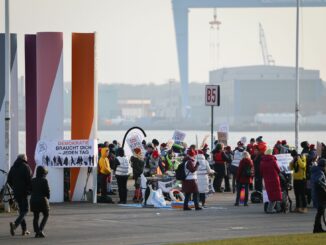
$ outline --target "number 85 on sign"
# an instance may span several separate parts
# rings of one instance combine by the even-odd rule
[[[220,106],[220,86],[218,85],[206,85],[205,88],[205,105],[210,106]]]

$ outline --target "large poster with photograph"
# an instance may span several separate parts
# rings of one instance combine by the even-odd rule
[[[38,165],[42,165],[48,167],[62,168],[85,167],[97,167],[97,155],[98,151],[97,146],[97,140],[40,140],[37,144],[35,152],[35,160]]]

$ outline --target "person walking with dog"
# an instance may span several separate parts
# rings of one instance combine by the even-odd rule
[[[21,224],[22,232],[22,236],[31,234],[27,229],[27,225],[25,219],[25,217],[28,212],[28,202],[27,197],[30,192],[32,172],[27,162],[27,158],[26,154],[20,154],[15,161],[8,174],[8,184],[13,188],[14,196],[19,208],[19,215],[15,221],[10,223],[10,233],[14,237],[16,228]]]

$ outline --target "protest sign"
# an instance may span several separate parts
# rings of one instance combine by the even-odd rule
[[[64,168],[83,167],[97,167],[97,157],[98,151],[97,144],[97,140],[40,140],[37,144],[35,152],[35,160],[38,165],[42,165],[48,167]]]
[[[186,136],[186,133],[183,132],[179,130],[175,130],[173,135],[172,139],[177,143],[183,142]]]
[[[219,128],[217,133],[218,139],[219,142],[225,144],[223,145],[227,145],[228,138],[229,126],[228,124],[224,123],[225,124],[221,124],[220,123]]]
[[[289,163],[293,160],[293,156],[292,158],[291,154],[276,154],[275,156],[277,160],[278,165],[281,171],[285,172],[286,173],[291,173],[291,170],[289,168]]]

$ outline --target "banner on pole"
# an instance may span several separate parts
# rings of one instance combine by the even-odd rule
[[[128,145],[133,152],[135,148],[139,148],[139,149],[143,150],[142,139],[142,138],[139,134],[135,133],[136,134],[131,134],[131,136],[129,136],[126,140]]]
[[[98,152],[97,147],[97,140],[60,140],[56,141],[52,140],[40,140],[37,144],[35,152],[35,160],[37,165],[42,165],[48,167],[63,168],[86,167],[97,167],[97,156]]]
[[[175,130],[173,135],[172,139],[177,143],[183,142],[186,136],[186,133],[179,130]]]

